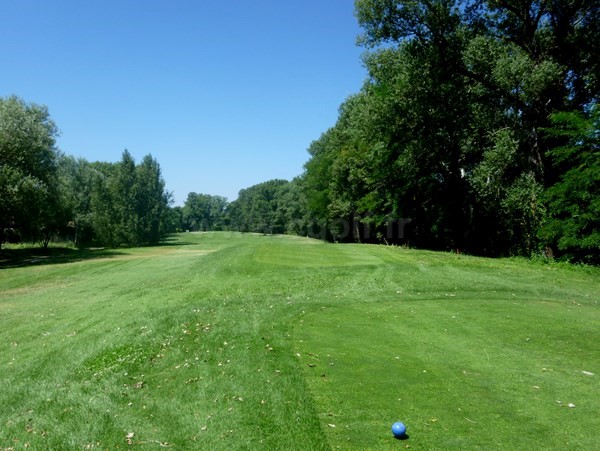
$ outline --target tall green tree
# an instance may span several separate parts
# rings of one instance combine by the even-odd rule
[[[90,198],[92,214],[92,220],[94,232],[94,240],[100,245],[115,247],[125,244],[121,240],[119,230],[122,226],[118,205],[119,200],[115,195],[115,191],[112,187],[113,183],[118,167],[117,163],[95,162],[91,165],[97,176],[93,178],[93,185]]]
[[[96,169],[93,164],[82,158],[75,158],[71,156],[63,156],[60,161],[59,166],[59,177],[61,182],[62,200],[64,206],[70,213],[70,217],[68,222],[67,237],[72,239],[76,246],[82,246],[92,243],[95,237],[94,226],[94,218],[92,204],[93,189],[98,184],[97,179],[103,176],[101,172]]]
[[[162,176],[160,165],[151,155],[146,155],[140,164],[135,168],[136,174],[134,189],[136,225],[136,242],[153,245],[158,244],[165,235],[167,231],[167,221],[168,209],[172,199],[171,194],[165,190],[165,182]]]
[[[52,229],[53,211],[48,207],[57,205],[56,198],[58,191],[54,182],[57,172],[57,159],[59,154],[56,147],[57,127],[50,117],[46,107],[26,102],[14,96],[7,98],[0,98],[0,245],[2,244],[5,228],[18,229],[21,234],[29,238],[36,239],[40,238],[43,228]]]
[[[168,210],[171,200],[171,194],[165,190],[165,185],[158,162],[149,155],[144,157],[142,162],[138,166],[129,152],[125,150],[119,163],[93,163],[92,167],[96,172],[91,198],[91,205],[95,237],[98,242],[113,247],[124,246],[135,246],[145,244],[156,244],[167,234]]]
[[[365,130],[353,146],[345,148],[346,160],[363,173],[362,177],[351,177],[360,181],[358,205],[366,221],[381,227],[392,217],[409,217],[413,219],[414,229],[413,240],[423,246],[438,248],[462,248],[465,244],[469,214],[468,203],[468,184],[464,177],[465,156],[462,144],[465,139],[465,123],[469,117],[469,91],[461,72],[461,56],[466,40],[459,10],[452,1],[434,1],[428,2],[367,0],[356,2],[357,16],[364,32],[359,41],[369,47],[384,46],[366,56],[365,63],[371,76],[363,91],[369,100],[366,114],[361,114]],[[347,188],[342,191],[347,194],[353,190]]]
[[[330,215],[329,206],[331,202],[331,194],[330,185],[332,165],[335,160],[338,146],[336,145],[337,135],[335,128],[332,128],[321,135],[319,139],[312,142],[308,149],[310,155],[310,159],[305,165],[305,171],[303,175],[304,185],[304,191],[307,201],[307,208],[310,221],[320,230],[325,230],[327,226],[327,222]]]
[[[116,215],[115,228],[116,239],[119,244],[134,245],[139,245],[140,242],[138,234],[140,218],[137,209],[137,192],[140,188],[138,184],[137,177],[136,164],[134,159],[128,151],[124,150],[121,161],[119,163],[113,176],[109,181],[108,188],[113,200],[112,208],[114,209]]]
[[[545,194],[550,214],[540,233],[546,244],[552,248],[559,254],[567,257],[572,260],[600,264],[600,188],[600,108],[595,106],[587,115],[577,112],[557,113],[552,116],[552,127],[545,130],[548,134],[564,140],[564,144],[549,151],[549,156],[555,166],[560,167],[562,175],[559,181],[547,189]]]

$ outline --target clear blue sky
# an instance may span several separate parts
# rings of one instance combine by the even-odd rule
[[[339,106],[348,95],[358,92],[367,74],[359,59],[363,50],[355,45],[359,29],[350,0],[0,0],[2,23],[0,27],[0,96],[17,95],[26,101],[46,105],[62,133],[57,144],[64,153],[94,161],[118,161],[125,148],[138,160],[150,152],[160,163],[168,190],[173,191],[176,204],[182,204],[190,191],[224,196],[233,201],[240,189],[274,178],[290,179],[302,173],[309,144],[335,123]]]

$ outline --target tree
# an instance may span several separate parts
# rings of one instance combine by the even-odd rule
[[[188,230],[185,223],[183,213],[183,208],[179,206],[169,208],[165,218],[165,231],[167,234],[174,233],[179,233]]]
[[[488,7],[479,13],[486,19],[491,35],[495,35],[516,46],[535,62],[554,61],[561,69],[561,79],[545,93],[544,97],[538,99],[538,107],[556,111],[561,110],[582,109],[591,102],[598,99],[599,82],[600,30],[600,0],[490,0],[484,3]]]
[[[490,0],[356,0],[356,15],[363,30],[358,42],[372,49],[363,59],[370,76],[359,94],[348,99],[342,106],[337,124],[309,148],[310,157],[304,177],[309,209],[320,221],[330,221],[337,215],[380,229],[388,218],[412,218],[411,244],[438,249],[457,248],[484,255],[529,254],[538,248],[537,232],[548,211],[541,193],[562,178],[565,168],[551,163],[552,149],[561,144],[557,136],[541,133],[549,124],[550,112],[570,108],[582,113],[598,102],[599,21],[600,1]]]
[[[600,264],[600,199],[598,195],[600,191],[600,108],[596,106],[587,114],[576,112],[567,112],[557,113],[552,116],[552,127],[545,130],[547,134],[564,139],[564,144],[548,152],[554,165],[560,167],[562,175],[559,181],[547,189],[545,194],[550,214],[540,233],[547,245],[553,247],[557,253],[572,260]]]
[[[117,166],[113,177],[110,179],[107,187],[112,197],[112,206],[116,216],[115,225],[115,237],[117,245],[127,245],[134,246],[140,244],[138,233],[139,227],[139,215],[137,209],[137,192],[139,188],[137,177],[136,164],[134,159],[128,151],[124,150],[121,160]]]
[[[306,201],[303,189],[303,178],[297,177],[288,183],[281,186],[279,190],[277,200],[276,217],[275,222],[283,225],[283,232],[296,235],[305,235],[308,223]]]
[[[92,243],[95,238],[94,223],[94,216],[92,206],[93,189],[100,183],[97,179],[102,177],[101,172],[93,164],[82,158],[77,159],[71,156],[63,156],[59,163],[59,176],[62,194],[63,208],[70,212],[66,236],[72,240],[77,247]]]
[[[96,173],[96,177],[93,178],[93,185],[90,198],[94,236],[95,241],[100,245],[113,247],[117,247],[123,244],[119,231],[122,226],[119,212],[118,203],[120,201],[112,188],[114,184],[113,180],[116,176],[118,165],[114,163],[98,162],[91,163],[92,168]]]
[[[285,217],[278,210],[281,206],[281,200],[284,193],[284,189],[290,182],[278,179],[274,179],[250,187],[240,191],[237,199],[228,205],[228,212],[230,228],[243,232],[251,232],[269,234],[280,234],[286,232]]]
[[[95,236],[99,243],[113,247],[124,246],[136,246],[144,244],[156,244],[167,234],[168,210],[172,196],[165,189],[165,185],[158,162],[149,155],[144,157],[142,162],[138,165],[126,149],[119,163],[93,163],[92,167],[96,172],[91,198],[91,206]]]
[[[53,182],[57,172],[58,151],[56,147],[57,128],[50,116],[46,107],[27,103],[14,96],[6,99],[0,98],[0,247],[3,240],[5,228],[17,229],[24,236],[31,239],[39,239],[43,228],[52,228],[50,223],[54,212],[47,207],[56,206],[57,189]]]
[[[188,196],[184,204],[183,211],[183,217],[186,225],[186,229],[198,231],[217,230],[223,230],[225,221],[225,213],[227,205],[227,198],[220,196],[214,196],[206,194],[199,194],[192,192]]]
[[[356,4],[356,13],[364,32],[359,41],[369,47],[386,46],[367,55],[364,62],[371,74],[361,93],[343,106],[338,124],[344,135],[333,166],[335,184],[329,184],[329,207],[338,210],[343,217],[355,212],[359,221],[379,230],[375,236],[383,237],[382,231],[392,218],[413,218],[415,240],[422,246],[437,248],[463,248],[467,234],[468,202],[468,185],[462,170],[465,160],[462,144],[465,139],[465,122],[469,116],[469,91],[460,70],[462,63],[461,55],[466,41],[459,10],[451,1],[424,2],[381,0],[358,0]]]
[[[312,142],[308,149],[310,156],[309,161],[304,165],[305,171],[303,175],[304,194],[306,198],[307,209],[310,222],[317,223],[310,226],[312,227],[316,226],[321,230],[326,230],[328,218],[330,217],[329,206],[331,201],[330,182],[332,165],[335,159],[338,147],[336,144],[336,128],[332,128],[321,135],[319,139]]]
[[[146,155],[140,164],[135,168],[136,175],[134,188],[136,224],[136,241],[139,243],[154,245],[159,243],[166,233],[168,208],[172,197],[165,189],[165,183],[162,177],[159,163],[150,155]]]

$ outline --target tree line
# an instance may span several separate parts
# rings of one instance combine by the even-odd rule
[[[600,0],[355,0],[355,14],[363,31],[357,41],[366,49],[362,60],[368,75],[361,89],[342,103],[336,124],[311,143],[303,173],[292,181],[272,180],[241,190],[236,201],[206,194],[190,193],[183,206],[171,208],[158,163],[148,155],[138,166],[126,151],[120,163],[91,163],[57,154],[54,142],[56,130],[45,109],[13,98],[2,100],[0,107],[0,225],[5,240],[7,232],[44,238],[67,224],[76,243],[99,242],[111,245],[155,243],[170,230],[236,230],[244,232],[301,234],[330,240],[398,244],[490,256],[525,255],[542,252],[577,261],[600,264],[600,107],[598,103],[600,80]]]
[[[451,250],[489,256],[526,255],[542,252],[589,263],[600,263],[600,107],[598,103],[600,80],[600,0],[355,0],[355,14],[363,30],[357,41],[367,49],[362,59],[369,76],[359,92],[347,98],[340,107],[338,121],[307,148],[310,156],[302,176],[286,185],[274,181],[242,192],[232,209],[232,224],[240,229],[263,230],[266,223],[279,232],[314,234],[327,239],[404,244],[430,249]],[[284,185],[277,198],[264,190]]]
[[[46,248],[51,239],[58,236],[72,241],[79,246],[94,244],[111,247],[156,244],[168,233],[171,222],[169,212],[171,194],[167,192],[158,162],[148,154],[138,165],[126,149],[123,153],[122,160],[116,163],[86,161],[62,154],[56,147],[57,127],[50,117],[46,107],[26,102],[13,96],[5,99],[0,98],[0,244],[6,241],[40,242]]]
[[[310,158],[304,173],[309,207],[314,216],[325,222],[341,217],[364,223],[383,237],[389,218],[411,218],[411,241],[416,246],[437,249],[458,249],[482,255],[528,254],[547,247],[580,259],[598,251],[598,208],[582,199],[598,194],[598,172],[590,169],[586,185],[564,176],[582,166],[574,157],[591,151],[587,164],[598,165],[597,129],[599,10],[598,1],[436,1],[358,0],[355,12],[364,32],[358,40],[370,49],[363,58],[369,77],[360,92],[343,102],[337,123],[309,147]],[[556,197],[568,193],[569,206]],[[569,209],[579,208],[582,214],[574,218]],[[571,146],[570,158],[563,154]]]
[[[206,194],[189,193],[183,207],[176,207],[172,209],[177,231],[217,231],[221,230],[268,234],[306,234],[306,225],[308,212],[303,201],[303,194],[299,178],[292,181],[277,179],[271,180],[240,190],[236,200],[229,203],[225,197]]]

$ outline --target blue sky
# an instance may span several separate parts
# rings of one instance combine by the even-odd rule
[[[3,63],[0,72],[0,96],[17,95],[26,101],[46,105],[62,133],[57,143],[63,152],[92,161],[118,161],[125,148],[139,161],[150,152],[160,163],[167,186],[180,206],[190,192],[222,195],[233,201],[240,189],[274,178],[290,179],[302,173],[309,144],[336,122],[339,105],[351,94],[358,92],[367,74],[359,59],[363,50],[354,44],[360,30],[353,14],[353,0],[1,0],[0,52]]]

